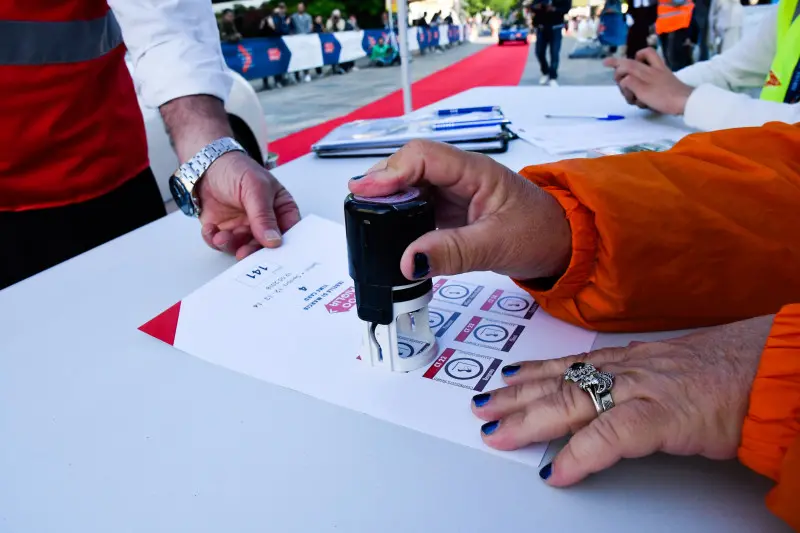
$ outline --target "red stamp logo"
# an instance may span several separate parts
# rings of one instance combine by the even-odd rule
[[[356,300],[354,287],[350,287],[336,297],[328,303],[324,305],[330,314],[347,312],[356,305]]]
[[[334,43],[330,42],[326,42],[323,47],[324,53],[330,54],[333,53],[335,48]]]
[[[279,48],[269,48],[268,51],[268,59],[271,61],[279,61],[281,58],[281,52]]]

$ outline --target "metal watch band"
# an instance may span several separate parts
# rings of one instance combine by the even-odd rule
[[[233,151],[240,151],[245,152],[245,150],[235,139],[228,137],[224,137],[211,142],[202,149],[191,159],[179,167],[178,172],[182,179],[188,182],[187,185],[193,186],[208,169],[218,158],[227,153]]]

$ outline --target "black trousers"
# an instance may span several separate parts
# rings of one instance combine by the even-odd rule
[[[630,59],[634,59],[637,52],[647,47],[647,39],[650,33],[651,28],[655,23],[657,19],[657,5],[655,5],[645,7],[631,8],[630,13],[634,21],[628,32],[626,47],[626,56]]]
[[[15,212],[0,212],[0,289],[4,288],[49,268],[164,216],[166,212],[157,184],[149,168],[113,191],[103,196],[84,202],[61,207]]]
[[[684,45],[690,36],[689,28],[685,28],[666,34],[659,35],[659,39],[667,66],[674,72],[693,64],[692,53],[692,47]]]

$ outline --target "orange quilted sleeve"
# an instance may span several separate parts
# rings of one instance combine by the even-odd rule
[[[666,153],[638,153],[594,159],[578,159],[525,168],[520,173],[552,194],[565,210],[572,229],[572,259],[567,272],[559,279],[518,281],[550,315],[598,331],[622,331],[675,329],[727,323],[746,318],[776,313],[784,304],[800,300],[800,126],[772,123],[765,126],[690,135]]]
[[[740,460],[750,468],[777,481],[776,485],[767,496],[767,506],[796,530],[800,532],[800,304],[793,304],[783,308],[775,318],[770,336],[765,347],[751,393],[749,409],[743,428],[742,441],[738,453]]]

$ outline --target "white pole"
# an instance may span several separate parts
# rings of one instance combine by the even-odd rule
[[[401,71],[401,82],[403,93],[404,114],[409,114],[412,110],[412,102],[410,68],[410,56],[408,44],[408,35],[409,31],[408,24],[408,9],[407,0],[398,0],[398,24],[400,56],[401,63],[400,67]]]

